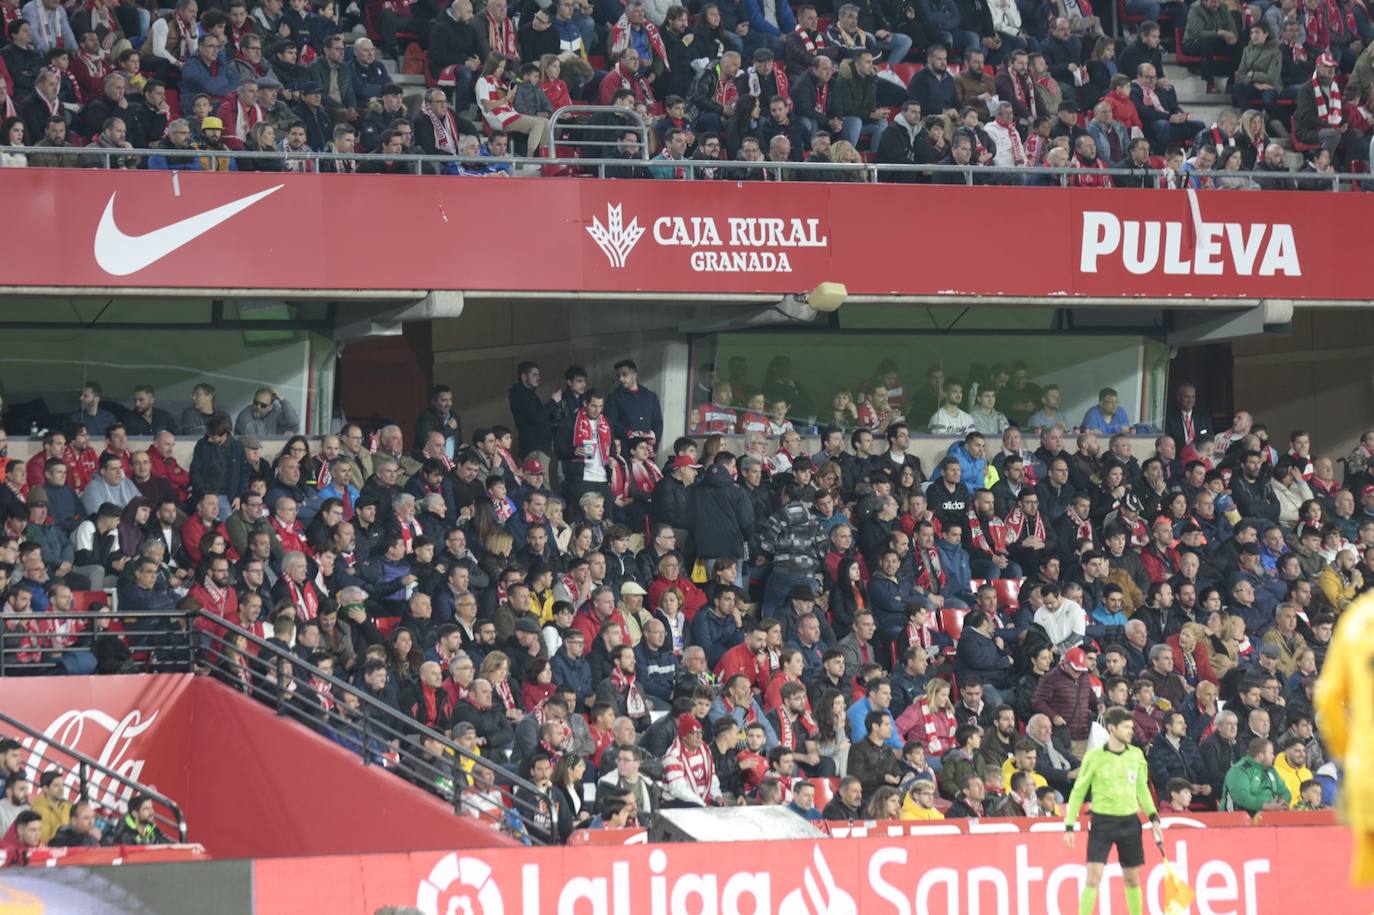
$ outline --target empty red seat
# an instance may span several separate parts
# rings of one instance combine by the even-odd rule
[[[73,595],[72,612],[87,612],[93,604],[98,603],[110,604],[110,597],[105,591],[75,591]]]
[[[940,629],[953,640],[957,641],[960,637],[964,619],[969,611],[965,608],[942,608],[939,612]]]
[[[998,598],[998,608],[1019,607],[1019,593],[1025,579],[998,579],[993,582]]]
[[[899,63],[887,65],[888,67],[903,83],[909,85],[914,75],[922,69],[924,65],[917,63]]]

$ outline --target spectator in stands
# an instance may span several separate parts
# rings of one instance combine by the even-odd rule
[[[168,844],[172,841],[158,829],[156,822],[156,813],[153,799],[145,795],[135,795],[128,801],[128,813],[118,821],[110,836],[110,842],[114,845],[145,845]]]
[[[1142,62],[1138,68],[1131,92],[1131,98],[1151,140],[1152,153],[1162,155],[1167,148],[1195,135],[1205,127],[1204,123],[1189,118],[1188,113],[1179,107],[1176,92],[1157,76],[1155,64]]]
[[[51,847],[94,847],[102,845],[103,834],[97,823],[94,807],[89,800],[79,799],[71,805],[69,820],[52,837],[47,844]]]
[[[180,90],[189,96],[198,93],[208,94],[216,108],[238,85],[238,75],[223,59],[224,39],[217,35],[211,34],[203,37],[197,42],[195,54],[187,58],[182,64]]]
[[[842,120],[842,138],[857,149],[862,139],[867,138],[869,149],[877,151],[887,124],[889,109],[877,105],[877,77],[871,52],[861,51],[854,56],[840,63],[834,87],[837,97],[838,112]]]
[[[86,513],[93,515],[104,503],[111,503],[121,509],[132,500],[139,497],[139,491],[136,485],[125,477],[123,462],[119,456],[108,452],[101,457],[99,474],[84,490],[82,496],[82,505]]]

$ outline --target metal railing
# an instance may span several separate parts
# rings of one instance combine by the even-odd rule
[[[965,184],[1020,185],[1029,177],[1054,177],[1060,186],[1070,186],[1074,177],[1091,179],[1103,176],[1163,179],[1171,175],[1167,170],[1111,168],[968,166],[940,164],[896,164],[682,159],[664,163],[685,170],[695,179],[701,171],[724,172],[726,180],[756,180],[751,173],[768,171],[786,173],[788,180],[878,183],[928,180],[940,175],[960,174]],[[533,176],[543,167],[553,166],[585,176],[601,175],[607,167],[643,166],[655,163],[642,145],[639,158],[450,156],[409,153],[393,155],[325,152],[291,153],[282,151],[125,149],[113,150],[95,147],[0,147],[2,153],[95,159],[130,158],[142,161],[155,156],[181,161],[203,158],[228,159],[236,162],[254,160],[323,163],[336,161],[404,163],[409,174],[431,174],[448,164],[524,166],[525,176]],[[1204,172],[1206,178],[1249,178],[1265,189],[1280,181],[1293,181],[1299,189],[1341,191],[1353,187],[1374,187],[1374,174],[1346,172],[1264,171]],[[281,171],[266,174],[288,176],[294,172]]]
[[[105,652],[106,658],[128,657],[117,672],[190,672],[209,675],[356,753],[364,765],[382,767],[450,803],[456,815],[480,819],[531,844],[545,844],[553,838],[527,827],[545,819],[555,807],[549,795],[505,765],[506,759],[470,753],[446,735],[430,728],[345,681],[321,670],[280,645],[263,639],[225,619],[200,609],[167,613],[7,613],[0,617],[0,676],[62,674],[73,668],[62,657],[93,651],[98,633],[122,643],[125,652]],[[356,701],[356,711],[347,711],[346,693]],[[434,756],[424,747],[427,739],[438,752]],[[315,687],[327,685],[327,700]],[[73,624],[59,631],[49,624]],[[97,631],[96,623],[117,624]],[[90,662],[76,667],[90,673]],[[478,776],[492,776],[481,786]],[[241,638],[245,651],[235,644]]]
[[[178,804],[156,790],[125,776],[77,750],[62,743],[4,712],[0,712],[0,725],[23,744],[25,753],[23,768],[31,772],[35,782],[42,773],[56,771],[66,773],[63,779],[68,797],[75,791],[75,799],[89,801],[98,809],[118,816],[127,812],[128,801],[136,795],[148,796],[154,803],[155,824],[175,835],[181,844],[187,843],[187,822]]]
[[[636,109],[576,104],[566,106],[554,112],[550,119],[544,139],[545,159],[555,159],[557,147],[598,151],[617,147],[621,136],[631,128],[638,134],[638,146],[641,161],[648,162],[649,127]],[[624,123],[594,123],[597,117],[619,119]],[[605,177],[604,166],[596,170],[598,177]],[[598,139],[598,135],[608,135],[603,139]]]

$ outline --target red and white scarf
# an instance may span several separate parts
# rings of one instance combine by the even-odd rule
[[[601,462],[609,468],[611,460],[611,433],[609,423],[603,414],[597,418],[595,432],[592,426],[592,421],[587,416],[584,407],[576,414],[573,432],[573,449],[576,460],[586,462],[585,446],[595,438],[595,446],[600,455]]]
[[[628,20],[628,12],[625,12],[611,27],[611,53],[613,57],[622,53],[631,46],[631,39],[632,27]],[[665,69],[670,69],[665,47],[658,29],[650,22],[646,20],[642,27],[653,53],[661,60]]]
[[[253,126],[259,122],[264,115],[262,108],[256,104],[245,108],[241,101],[236,102],[235,136],[241,140],[246,140]]]
[[[1160,112],[1168,113],[1153,88],[1137,81],[1136,85],[1140,88],[1142,95],[1142,100],[1144,104]]]
[[[191,54],[191,46],[199,32],[195,19],[186,19],[178,11],[168,18],[168,30],[170,35],[174,29],[178,41],[174,52],[179,62],[185,62]]]
[[[413,518],[408,521],[403,520],[397,515],[396,522],[399,528],[399,533],[403,541],[406,554],[411,555],[414,549],[414,538],[423,534],[423,529],[419,522]]]
[[[775,66],[773,70],[777,90],[776,94],[787,100],[788,110],[791,111],[792,107],[787,76],[783,69]],[[758,97],[762,96],[762,89],[761,80],[757,70],[751,67],[748,76],[749,91],[751,95]],[[769,99],[764,99],[765,105]]]
[[[947,577],[940,561],[937,549],[933,546],[923,551],[917,546],[913,552],[919,558],[924,551],[924,560],[917,563],[916,585],[927,592],[938,593],[943,590],[946,583]],[[932,582],[932,573],[935,578]]]
[[[824,35],[820,30],[808,31],[799,24],[793,31],[801,41],[807,53],[813,57],[820,51],[828,46]]]
[[[733,79],[721,77],[719,65],[716,66],[717,84],[714,100],[724,108],[736,104],[738,97],[738,89]]]
[[[804,749],[804,742],[809,739],[816,739],[818,735],[818,728],[809,710],[804,710],[794,722],[785,708],[779,708],[777,712],[779,744],[793,750]]]
[[[446,109],[442,118],[436,114],[427,101],[421,104],[421,111],[431,122],[436,150],[456,155],[456,143],[458,135],[458,130],[455,118],[451,110]]]
[[[1319,121],[1322,125],[1335,127],[1340,125],[1342,121],[1342,102],[1340,89],[1334,78],[1325,90],[1320,84],[1318,77],[1314,69],[1312,81],[1317,114]]]
[[[41,3],[35,3],[35,15],[42,40],[47,49],[59,49],[64,47],[64,35],[61,26],[60,12],[57,8],[50,12]]]
[[[231,592],[229,588],[220,588],[212,580],[208,572],[202,582],[202,586],[211,606],[204,608],[211,610],[217,615],[224,618],[228,618],[228,597]]]
[[[1017,101],[1026,108],[1032,118],[1036,117],[1038,113],[1038,104],[1032,78],[1029,72],[1018,73],[1008,68],[1007,73]]]
[[[321,706],[326,713],[331,712],[334,708],[336,704],[332,696],[332,683],[326,680],[322,680],[312,675],[310,679],[310,684],[317,696]]]
[[[1005,522],[995,516],[985,522],[980,518],[975,510],[970,509],[967,514],[971,543],[976,550],[996,556],[1007,554],[1007,531]]]
[[[510,687],[508,679],[501,679],[493,682],[492,685],[495,692],[501,699],[506,710],[515,709],[520,707]]]
[[[318,611],[318,601],[319,597],[314,586],[309,581],[300,586],[287,576],[286,580],[292,603],[296,607],[298,621],[305,622],[316,618]]]
[[[715,776],[714,758],[710,747],[704,743],[695,751],[687,749],[679,737],[672,744],[663,760],[664,783],[680,779],[684,781],[693,794],[704,803],[709,803],[712,799],[711,791]]]
[[[1289,48],[1292,59],[1295,63],[1301,63],[1306,61],[1308,57],[1308,52],[1306,46],[1301,42],[1288,43],[1281,40],[1281,45]]]
[[[1025,534],[1026,516],[1018,506],[1013,508],[1005,520],[1005,524],[1010,542],[1020,542]],[[1028,535],[1033,536],[1043,542],[1046,540],[1044,518],[1037,512],[1034,518],[1033,526]]]
[[[492,52],[500,53],[509,58],[519,59],[516,30],[509,17],[503,16],[499,22],[493,20],[489,11],[484,11],[483,17],[486,21],[488,45]]]
[[[635,674],[625,672],[617,666],[612,670],[611,677],[612,685],[615,690],[625,695],[626,707],[626,715],[632,719],[644,717],[648,712],[647,702],[643,692],[637,683]]]
[[[1093,532],[1090,519],[1080,518],[1072,507],[1065,511],[1065,516],[1074,528],[1074,533],[1075,541],[1088,541],[1091,545]]]
[[[299,521],[294,521],[289,528],[279,520],[275,514],[268,519],[284,552],[298,551],[309,555],[313,554],[307,543],[304,528]]]

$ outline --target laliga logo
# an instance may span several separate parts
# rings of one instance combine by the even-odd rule
[[[794,890],[785,896],[779,906],[778,915],[859,915],[855,899],[846,891],[837,886],[832,872],[818,845],[813,845],[813,866],[806,867],[803,873],[803,887]]]
[[[438,862],[419,886],[415,906],[426,915],[504,915],[504,903],[499,889],[493,880],[491,868],[481,860],[450,853]]]
[[[134,709],[118,720],[98,708],[84,711],[70,710],[62,713],[45,729],[43,741],[26,740],[30,754],[25,767],[32,771],[41,771],[50,741],[75,749],[95,758],[103,766],[134,782],[139,782],[147,760],[142,758],[126,758],[134,739],[150,729],[159,715],[155,710],[145,720],[140,709]],[[99,806],[115,809],[132,797],[133,787],[126,785],[121,786],[109,785],[101,794],[101,786],[105,779],[100,772],[91,772],[88,777],[90,797]],[[94,747],[82,748],[88,722],[108,734],[97,752]],[[77,775],[73,770],[66,780],[73,785],[77,784]]]
[[[627,258],[646,230],[639,226],[637,218],[632,218],[628,225],[624,225],[621,205],[608,205],[608,222],[604,225],[594,216],[591,225],[585,229],[607,258],[612,268],[622,268],[626,266]]]

